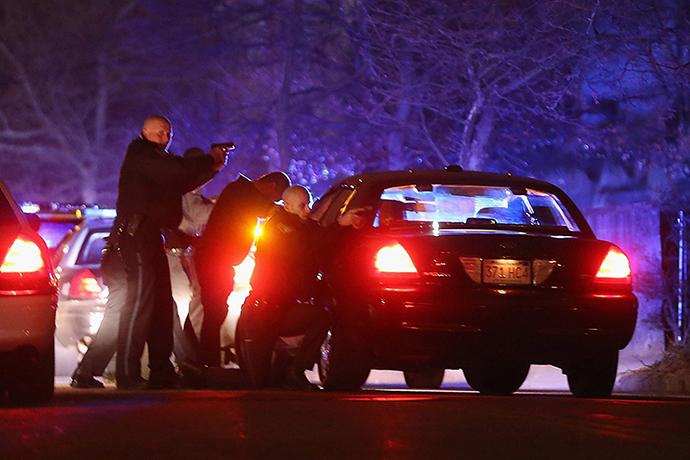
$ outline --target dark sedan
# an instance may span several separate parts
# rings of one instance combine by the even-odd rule
[[[519,390],[532,364],[554,365],[564,370],[573,394],[580,397],[607,397],[615,382],[619,351],[631,340],[637,317],[637,300],[633,292],[629,260],[619,247],[597,238],[577,207],[562,190],[547,182],[506,174],[484,173],[450,167],[446,170],[396,171],[355,175],[335,185],[314,205],[323,226],[331,226],[349,209],[365,212],[367,225],[341,240],[322,276],[329,289],[329,306],[335,321],[322,350],[319,369],[322,386],[328,390],[355,390],[364,384],[371,369],[403,370],[408,387],[432,388],[441,386],[445,369],[463,369],[468,385],[482,393],[503,395]]]

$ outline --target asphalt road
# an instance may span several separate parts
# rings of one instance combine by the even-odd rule
[[[580,400],[561,392],[522,392],[510,397],[486,397],[467,390],[443,390],[431,392],[368,389],[355,393],[303,393],[272,391],[175,391],[123,392],[110,388],[103,390],[77,390],[59,384],[54,400],[45,407],[21,408],[0,405],[0,459],[147,459],[394,459],[690,459],[690,398],[616,394],[609,400]]]

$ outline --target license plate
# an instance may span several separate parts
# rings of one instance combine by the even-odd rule
[[[495,259],[485,259],[483,262],[483,282],[490,284],[516,284],[518,285],[531,283],[531,277],[530,262],[523,260]]]

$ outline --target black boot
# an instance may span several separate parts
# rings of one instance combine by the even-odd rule
[[[283,388],[292,391],[318,391],[318,386],[311,383],[304,374],[305,369],[292,365],[288,369],[287,375],[285,377]]]
[[[99,381],[95,379],[93,375],[89,373],[84,373],[77,369],[72,376],[70,386],[74,388],[89,389],[100,388],[104,388],[104,384]]]

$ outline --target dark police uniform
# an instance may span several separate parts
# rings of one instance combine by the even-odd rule
[[[304,335],[298,352],[292,362],[292,372],[303,374],[305,369],[311,369],[320,351],[320,347],[327,334],[329,323],[329,316],[323,306],[313,302],[317,287],[317,276],[319,268],[319,252],[325,248],[318,243],[322,239],[320,226],[311,219],[305,220],[280,208],[267,222],[257,243],[255,258],[256,265],[250,281],[252,291],[242,310],[244,324],[255,345],[252,359],[260,368],[269,365],[273,345],[278,337]],[[258,369],[258,373],[266,374],[267,369]],[[251,374],[256,369],[244,369]]]
[[[72,377],[72,386],[80,388],[97,388],[104,387],[101,383],[95,380],[92,376],[102,376],[107,366],[116,352],[117,347],[119,319],[121,311],[127,300],[127,280],[123,262],[119,250],[113,246],[109,236],[100,263],[101,277],[108,290],[108,294],[103,318],[98,330]]]
[[[274,205],[270,198],[258,191],[252,182],[242,174],[238,179],[225,187],[219,196],[209,217],[206,227],[196,243],[193,257],[199,284],[201,289],[201,299],[204,313],[199,342],[199,358],[203,366],[220,366],[220,329],[227,315],[228,309],[227,300],[234,287],[235,266],[239,265],[249,253],[253,242],[258,218],[267,217]]]
[[[165,229],[177,228],[182,218],[182,195],[204,184],[216,174],[213,157],[208,155],[192,158],[184,158],[170,154],[142,136],[132,142],[128,148],[120,173],[118,189],[116,228],[117,242],[127,274],[127,302],[121,310],[118,337],[116,375],[118,388],[139,387],[141,370],[140,360],[146,343],[149,347],[150,384],[165,386],[173,384],[175,374],[170,358],[173,347],[173,305],[170,276],[162,234]]]

